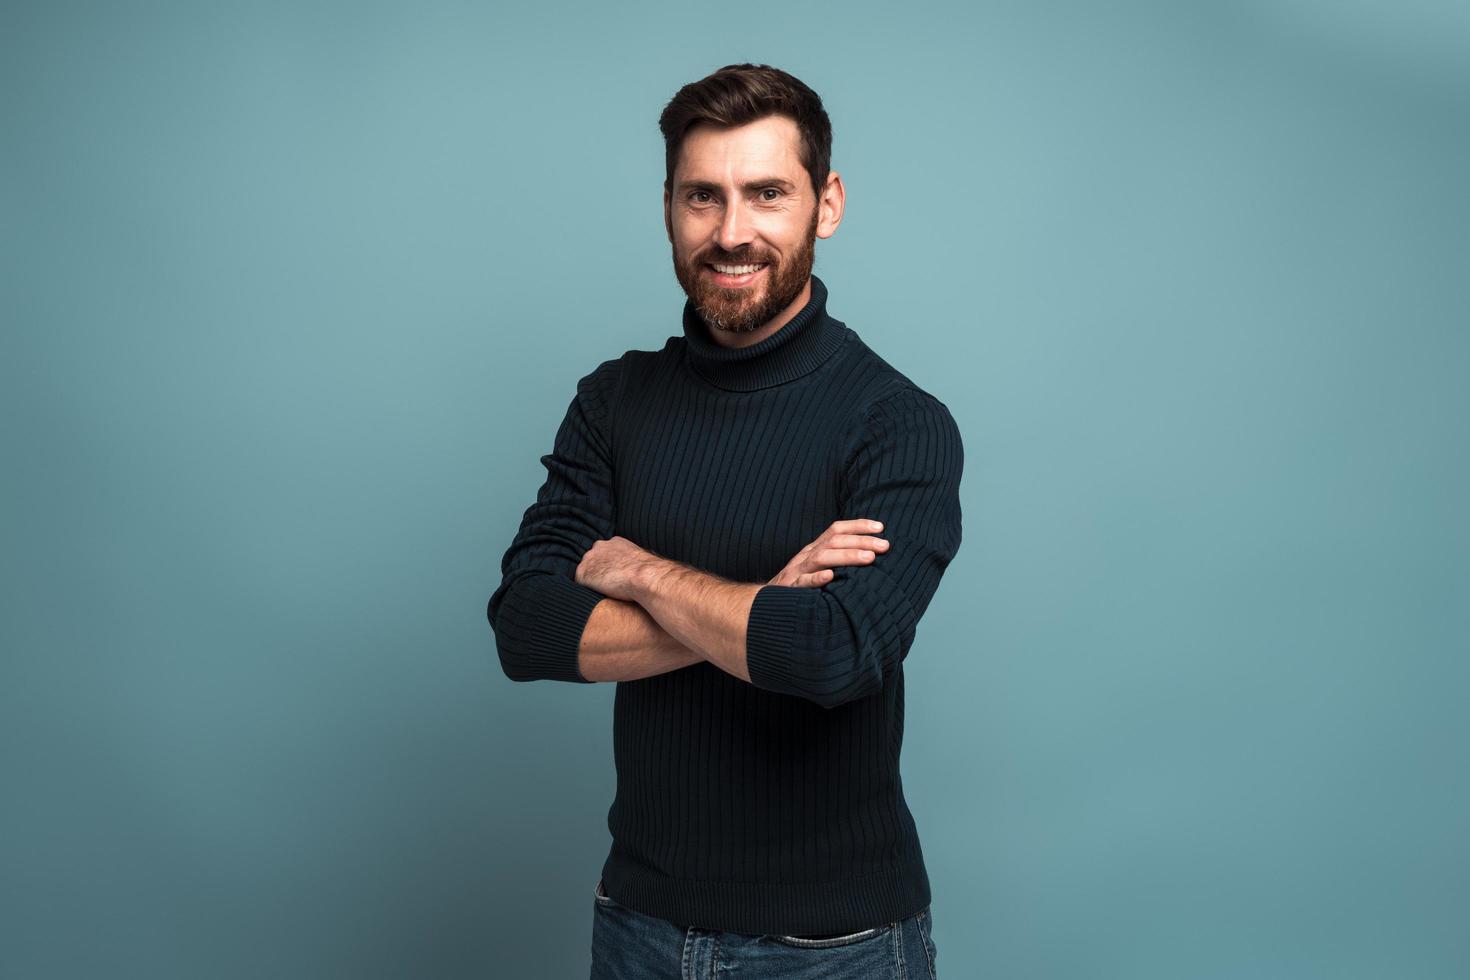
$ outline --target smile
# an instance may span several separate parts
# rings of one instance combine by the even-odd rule
[[[730,265],[724,264],[709,264],[708,266],[716,283],[723,286],[736,287],[744,285],[750,282],[766,268],[767,263],[753,264]]]

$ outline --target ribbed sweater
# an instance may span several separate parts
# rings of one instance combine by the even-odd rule
[[[679,924],[753,934],[813,935],[851,932],[906,917],[930,905],[930,886],[915,824],[903,794],[900,765],[904,720],[904,665],[919,623],[961,541],[962,438],[948,408],[873,352],[855,332],[827,313],[827,286],[813,275],[810,301],[774,334],[744,349],[721,348],[688,301],[681,332],[656,351],[630,350],[583,376],[543,464],[548,474],[501,562],[502,579],[486,608],[503,670],[510,679],[588,683],[577,668],[580,637],[595,605],[607,596],[575,581],[575,568],[594,541],[621,534],[647,550],[734,582],[765,583],[836,520],[877,519],[890,546],[867,565],[841,566],[821,588],[762,585],[748,614],[746,649],[749,684],[707,662],[616,685],[613,736],[617,789],[607,819],[613,842],[601,874],[606,894],[629,908]]]

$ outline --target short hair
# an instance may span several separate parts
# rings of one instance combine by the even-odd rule
[[[662,111],[658,122],[666,143],[666,190],[671,191],[674,172],[687,130],[699,123],[707,123],[720,127],[740,126],[771,115],[782,115],[794,120],[800,133],[799,156],[811,179],[814,192],[818,197],[829,173],[832,137],[830,120],[817,93],[793,75],[771,66],[745,63],[724,66],[708,76],[682,86]]]

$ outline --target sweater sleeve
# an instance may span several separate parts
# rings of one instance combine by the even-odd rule
[[[890,547],[865,566],[835,566],[831,580],[819,588],[766,585],[757,592],[747,623],[747,670],[755,687],[802,697],[829,708],[876,693],[887,683],[909,651],[919,620],[936,591],[944,571],[959,549],[962,534],[959,489],[963,464],[963,447],[958,427],[944,403],[919,389],[907,388],[870,408],[855,447],[848,456],[842,519],[879,519]]]
[[[619,361],[606,361],[578,382],[577,391],[557,432],[552,452],[539,459],[548,473],[501,562],[502,581],[488,601],[487,613],[504,673],[514,681],[545,679],[590,684],[577,667],[581,635],[594,608],[607,595],[575,581],[575,570],[592,543],[613,536],[614,511],[608,397],[619,376]]]

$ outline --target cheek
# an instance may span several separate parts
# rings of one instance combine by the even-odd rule
[[[687,221],[681,222],[676,219],[672,226],[672,235],[674,243],[679,255],[686,260],[697,252],[708,240],[708,236],[695,223]]]

